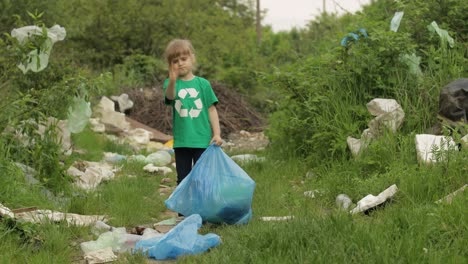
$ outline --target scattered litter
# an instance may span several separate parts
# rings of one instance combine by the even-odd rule
[[[397,32],[400,25],[401,20],[404,14],[404,12],[395,12],[394,16],[391,21],[390,30],[394,32]]]
[[[323,191],[319,190],[309,190],[304,192],[304,196],[311,198],[315,198],[317,194],[318,195],[321,196],[323,195]]]
[[[111,247],[108,247],[94,251],[87,252],[84,256],[84,258],[87,262],[87,264],[92,264],[105,263],[112,262],[117,260],[117,257],[113,252]]]
[[[126,160],[126,156],[120,154],[108,152],[104,152],[104,161],[112,163],[116,163],[121,162],[125,160]]]
[[[351,43],[356,42],[362,37],[366,38],[369,36],[364,28],[360,28],[360,29],[354,32],[352,32],[348,33],[345,37],[343,37],[340,43],[341,46],[346,47]]]
[[[20,168],[23,172],[25,177],[26,183],[32,185],[40,184],[40,183],[35,177],[37,173],[37,171],[30,167],[21,163],[15,162],[15,165]],[[41,192],[50,199],[57,199],[53,193],[47,189],[45,187],[41,186]]]
[[[7,216],[11,218],[14,218],[14,213],[7,207],[6,207],[0,203],[0,216],[2,216],[2,217],[6,215]]]
[[[468,124],[468,78],[461,78],[451,82],[444,87],[442,89],[439,96],[439,115],[440,115],[452,121],[456,122],[460,122]]]
[[[92,114],[91,103],[86,101],[84,97],[78,97],[74,96],[72,105],[71,105],[68,110],[67,121],[68,119],[67,126],[68,130],[72,133],[80,133],[86,126]]]
[[[172,139],[172,136],[165,134],[158,130],[154,128],[139,122],[127,116],[125,118],[128,123],[129,123],[131,127],[136,128],[142,128],[152,133],[152,140],[160,141],[161,142],[165,142]],[[151,111],[155,110],[151,107]],[[150,115],[154,117],[154,114]],[[173,146],[169,147],[172,148],[172,147]]]
[[[39,124],[38,129],[38,133],[43,136],[45,133],[46,129],[53,127],[57,137],[56,142],[61,144],[62,148],[62,149],[66,155],[70,155],[72,153],[71,149],[72,147],[71,138],[71,134],[67,127],[68,120],[59,120],[53,117],[48,117],[45,123],[43,123]]]
[[[123,113],[127,110],[132,108],[134,104],[133,101],[130,100],[128,94],[124,93],[119,96],[111,96],[111,99],[118,102],[119,110],[122,114]]]
[[[75,185],[82,189],[89,190],[95,189],[102,181],[107,180],[114,178],[114,173],[115,169],[110,165],[106,163],[91,162],[87,161],[81,162],[75,162],[73,166],[70,166],[67,172],[70,175],[75,177]]]
[[[448,43],[451,48],[455,47],[454,46],[454,39],[449,35],[447,30],[440,29],[438,25],[434,20],[429,26],[428,24],[428,28],[430,32],[436,32],[439,36],[442,42],[447,43]]]
[[[34,72],[38,72],[41,71],[47,67],[52,48],[55,42],[61,41],[65,39],[66,33],[66,29],[58,25],[54,25],[53,27],[47,29],[47,35],[48,39],[42,42],[40,47],[29,52],[26,58],[16,66],[25,74],[30,70]],[[20,45],[25,45],[29,39],[35,36],[42,36],[43,32],[43,28],[36,26],[24,26],[26,27],[17,28],[12,30],[11,35],[12,37],[17,39]]]
[[[129,161],[135,161],[139,162],[147,164],[146,163],[147,161],[145,156],[140,154],[138,155],[133,155],[128,158]]]
[[[269,140],[264,134],[263,132],[250,132],[243,130],[239,132],[233,132],[228,135],[226,143],[223,140],[222,148],[230,150],[242,151],[263,150],[269,144]]]
[[[157,166],[165,166],[171,163],[172,159],[171,155],[166,151],[162,150],[160,151],[159,151],[152,153],[146,157],[146,161],[149,163],[151,163]]]
[[[176,217],[172,217],[172,218],[167,219],[154,224],[155,226],[162,225],[176,225],[176,219],[177,219]]]
[[[465,189],[468,185],[468,184],[466,184],[454,192],[437,201],[436,202],[436,203],[440,203],[444,202],[448,204],[451,204],[455,196],[459,195],[459,194],[464,192]]]
[[[171,173],[172,173],[172,169],[169,168],[164,166],[165,167],[161,167],[155,166],[152,164],[148,164],[142,168],[144,169],[142,170],[147,171],[153,173],[160,173],[164,175]]]
[[[161,179],[160,183],[163,184],[169,183],[173,182],[173,179],[169,178],[165,178]]]
[[[418,77],[422,77],[423,74],[421,69],[420,67],[421,57],[416,55],[415,53],[410,54],[405,54],[400,56],[399,60],[408,66],[410,73]]]
[[[15,218],[24,220],[25,221],[35,223],[43,223],[49,221],[57,222],[62,221],[66,221],[69,225],[86,226],[95,224],[98,221],[105,221],[106,217],[102,215],[82,215],[71,213],[64,213],[55,211],[47,210],[35,210],[31,211],[27,211],[13,214]]]
[[[358,202],[356,207],[349,212],[353,214],[366,211],[379,205],[382,204],[393,197],[398,190],[397,185],[393,184],[377,196],[370,194],[366,196],[359,201]]]
[[[345,194],[339,194],[336,198],[335,202],[338,207],[338,208],[346,210],[347,209],[351,206],[352,202],[352,200]]]
[[[90,118],[89,121],[90,127],[92,131],[99,133],[104,133],[105,131],[105,125],[101,123],[99,118]]]
[[[420,134],[415,136],[416,145],[417,157],[419,161],[428,164],[439,161],[445,159],[446,154],[447,150],[453,150],[457,148],[456,144],[451,137],[440,136],[425,134]]]
[[[96,110],[96,114],[100,117],[101,122],[104,124],[111,125],[115,127],[124,131],[128,131],[130,128],[130,123],[126,121],[125,114],[121,113],[115,111],[115,106],[113,101],[108,98],[104,96],[103,96]]]
[[[204,235],[197,234],[197,230],[202,226],[202,220],[201,216],[197,214],[193,214],[186,218],[180,223],[162,237],[157,237],[145,240],[137,241],[134,252],[141,251],[150,257],[158,260],[175,259],[180,256],[187,255],[193,255],[205,252],[210,248],[214,247],[220,244],[221,240],[218,235],[211,233]]]
[[[238,162],[261,162],[265,161],[265,157],[258,157],[257,155],[251,154],[243,154],[241,155],[237,155],[231,156],[231,159]]]
[[[360,139],[349,137],[347,139],[347,143],[353,155],[356,156],[364,150],[373,139],[381,136],[386,129],[395,132],[399,129],[402,124],[405,115],[400,105],[393,99],[383,99],[377,98],[370,101],[367,105],[368,110],[375,118],[368,123],[369,128],[364,130]]]
[[[309,170],[308,172],[307,170],[306,177],[306,178],[310,179],[315,177],[316,176],[313,170]]]
[[[125,227],[118,227],[120,228],[115,228],[111,231],[103,233],[99,236],[97,240],[93,241],[89,241],[81,243],[80,246],[82,250],[85,254],[98,250],[105,249],[103,248],[111,247],[113,252],[117,252],[120,253],[130,251],[135,245],[136,241],[143,239],[141,236],[127,233]]]
[[[126,132],[126,137],[131,145],[135,145],[138,147],[145,146],[149,143],[152,136],[153,136],[152,132],[146,130],[142,128],[136,128],[130,130]]]
[[[159,150],[165,149],[166,148],[162,143],[153,141],[150,141],[146,146],[146,150],[149,152],[155,152]]]
[[[154,225],[154,228],[159,232],[164,234],[167,233],[174,228],[175,225]]]
[[[265,221],[286,221],[294,219],[294,216],[282,216],[280,217],[260,217],[260,220]]]

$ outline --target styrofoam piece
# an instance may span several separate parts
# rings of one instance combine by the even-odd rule
[[[444,159],[444,151],[456,149],[456,144],[451,137],[439,136],[427,134],[418,134],[415,138],[417,157],[419,161],[428,164],[438,161],[434,152],[437,151],[441,151],[441,155],[440,158]]]
[[[8,216],[12,218],[14,217],[14,213],[7,207],[6,207],[0,203],[0,216],[4,216],[4,215]]]
[[[58,221],[66,221],[70,225],[84,226],[93,225],[98,221],[105,221],[106,217],[102,215],[82,215],[71,213],[64,213],[56,211],[46,210],[35,210],[33,211],[23,212],[15,214],[15,218],[24,220],[24,221],[36,223],[41,223],[49,221],[57,222]]]
[[[273,217],[269,216],[271,217],[260,217],[260,220],[265,221],[285,221],[294,219],[294,216],[285,216],[277,217]]]
[[[115,101],[119,104],[119,111],[123,113],[127,110],[132,108],[134,104],[133,101],[130,100],[128,94],[124,93],[119,96],[111,96],[111,99]]]
[[[130,141],[141,145],[145,145],[149,143],[151,138],[153,137],[153,133],[142,128],[135,128],[137,129],[132,129],[127,132],[127,137]]]
[[[103,96],[97,108],[97,113],[100,114],[100,119],[103,124],[107,124],[112,125],[125,131],[129,130],[130,128],[130,124],[127,120],[126,122],[125,114],[121,113],[115,111],[115,105],[113,101],[108,98],[104,96]]]
[[[367,102],[367,108],[370,113],[375,116],[378,116],[384,114],[393,112],[399,109],[401,109],[401,107],[397,102],[397,101],[393,99],[389,99],[375,98],[376,99],[372,99],[368,104]]]
[[[116,255],[112,252],[112,247],[107,247],[105,248],[85,253],[84,258],[85,259],[87,264],[110,263],[109,262],[117,261],[116,260],[118,259]]]
[[[358,202],[356,207],[349,212],[353,214],[366,211],[367,210],[375,207],[383,203],[389,199],[393,197],[398,190],[398,187],[394,184],[393,184],[377,196],[370,194],[366,196],[359,201]]]
[[[441,199],[437,201],[436,202],[436,203],[440,203],[444,202],[450,204],[451,204],[454,197],[461,193],[463,193],[466,188],[467,186],[468,188],[468,184],[466,184],[457,190],[448,195]]]
[[[251,154],[240,154],[242,155],[237,155],[231,156],[231,159],[235,160],[233,161],[244,162],[261,162],[265,160],[265,157],[258,157],[257,155]]]

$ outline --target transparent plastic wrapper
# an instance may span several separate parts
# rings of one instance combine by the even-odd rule
[[[422,76],[422,72],[420,66],[421,57],[418,56],[414,53],[410,54],[412,55],[408,54],[401,55],[399,59],[409,67],[410,73],[420,77]]]
[[[168,208],[181,214],[187,216],[194,214],[199,214],[204,220],[212,223],[245,224],[251,219],[252,213],[251,206],[255,183],[242,168],[237,165],[230,157],[225,154],[219,146],[211,145],[205,151],[195,165],[190,173],[177,187],[165,203]]]
[[[46,29],[47,39],[43,41],[39,49],[35,49],[29,52],[25,60],[18,64],[18,68],[22,70],[24,74],[30,70],[34,72],[39,72],[46,68],[48,64],[50,54],[54,43],[60,41],[64,39],[66,35],[66,32],[64,28],[58,25],[54,25],[52,28]],[[37,26],[24,26],[26,27],[17,28],[12,30],[11,35],[12,37],[16,38],[21,45],[25,45],[28,40],[37,36],[42,36],[44,33],[44,29]]]
[[[151,154],[146,157],[146,161],[149,163],[151,163],[157,166],[164,166],[170,163],[172,158],[170,154],[166,151],[162,150]]]
[[[394,16],[391,21],[390,30],[396,32],[397,32],[400,25],[401,20],[404,14],[404,12],[395,12]]]
[[[125,228],[116,228],[111,231],[107,232],[101,234],[96,241],[89,241],[81,243],[80,246],[83,252],[87,253],[103,249],[107,247],[111,247],[114,252],[125,252],[129,251],[135,247],[136,242],[142,239],[144,237],[137,235],[127,234]]]
[[[449,45],[452,49],[454,46],[454,39],[449,35],[448,31],[443,29],[439,28],[438,24],[434,21],[428,26],[429,31],[437,33],[442,41],[449,44]]]
[[[191,254],[193,255],[205,252],[210,248],[218,245],[222,242],[218,235],[211,233],[204,235],[197,234],[197,230],[202,226],[202,219],[199,215],[195,214],[186,218],[162,237],[156,237],[149,239],[137,241],[134,252],[141,251],[149,256],[158,260],[174,259],[179,256]]]
[[[87,102],[84,98],[78,97],[73,98],[73,104],[68,110],[68,118],[67,126],[68,130],[72,133],[79,133],[85,128],[88,123],[92,113],[90,102]]]

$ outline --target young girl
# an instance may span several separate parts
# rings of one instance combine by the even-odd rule
[[[177,175],[177,185],[187,176],[198,159],[206,148],[212,143],[221,145],[222,143],[218,114],[215,105],[219,102],[208,80],[194,75],[192,71],[196,62],[193,47],[189,40],[175,39],[170,42],[167,47],[165,53],[165,57],[169,67],[169,78],[165,80],[163,88],[165,97],[165,104],[172,106],[173,112],[173,125],[174,147]]]

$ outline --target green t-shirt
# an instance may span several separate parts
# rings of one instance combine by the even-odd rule
[[[180,147],[207,148],[212,137],[212,132],[209,117],[208,108],[214,104],[218,103],[218,100],[214,93],[209,81],[196,75],[192,80],[186,81],[177,79],[175,84],[176,96],[174,100],[169,100],[165,97],[165,103],[172,106],[173,112],[173,124],[174,148]],[[164,94],[165,95],[169,80],[166,79],[163,86]]]

